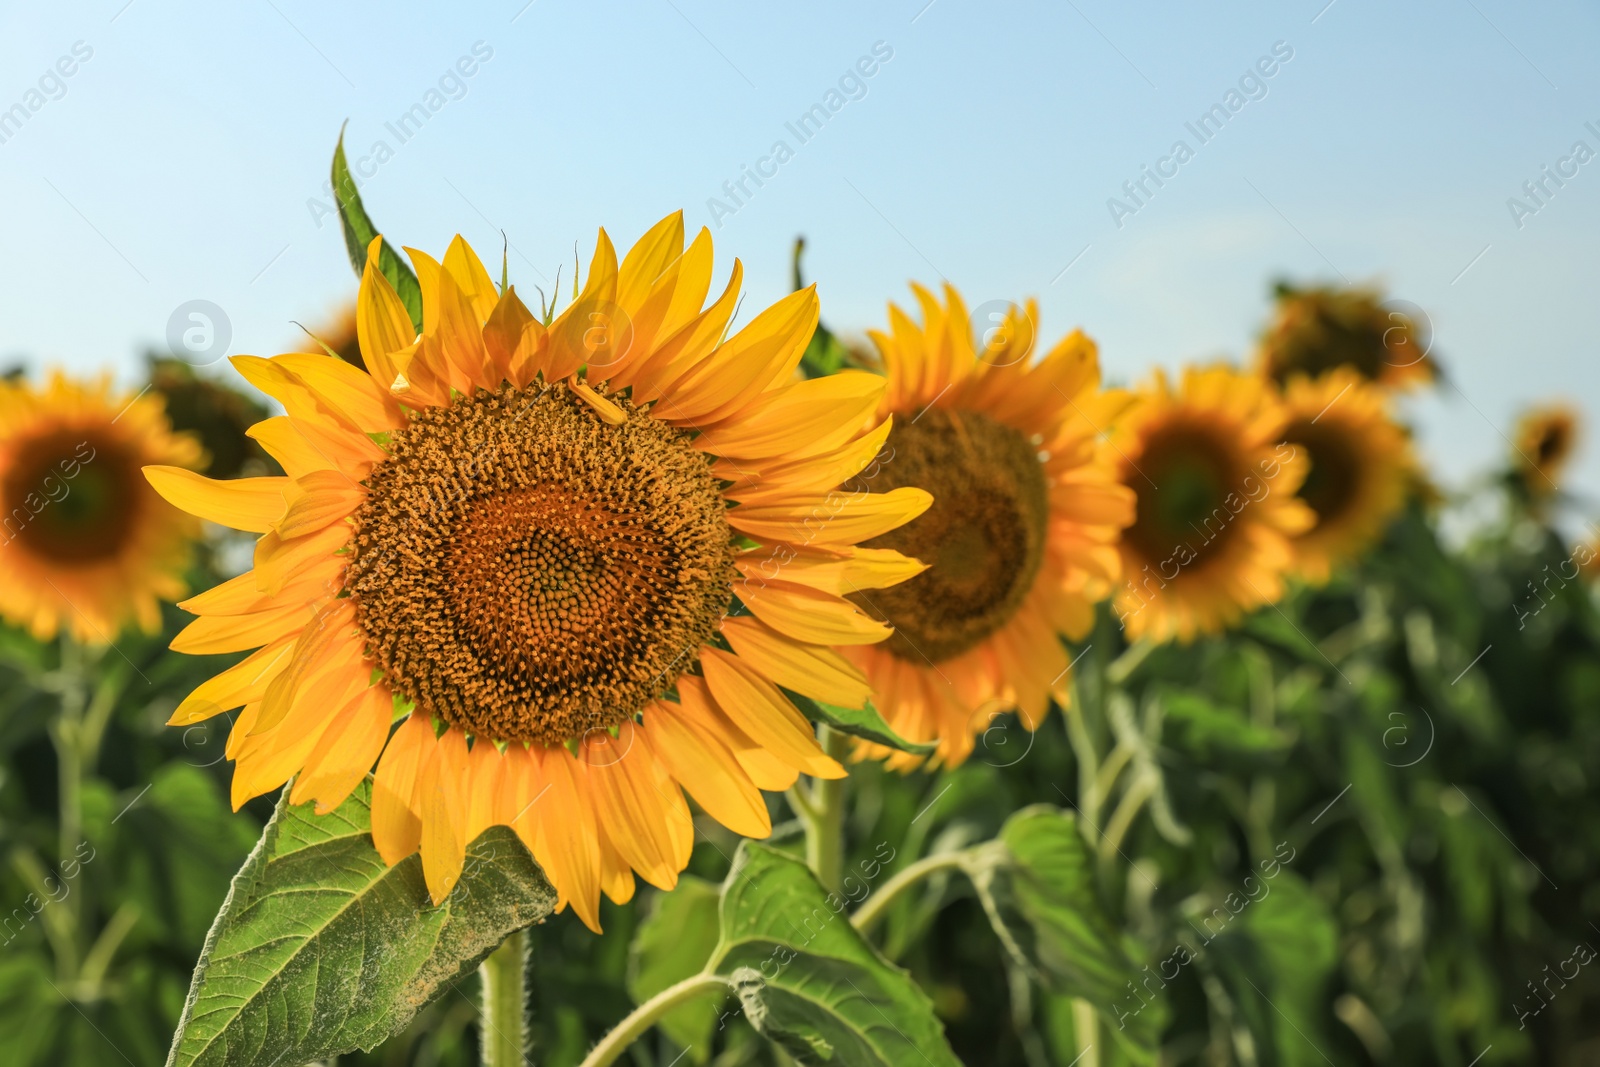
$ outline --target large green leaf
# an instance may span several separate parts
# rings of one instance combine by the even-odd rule
[[[959,1067],[929,1000],[906,973],[883,959],[852,926],[843,901],[823,889],[803,863],[772,847],[745,841],[723,888],[720,912],[721,938],[714,959],[714,972],[728,978],[751,1025],[804,1065],[887,1067],[915,1064],[931,1067]]]
[[[629,994],[640,1004],[681,980],[703,972],[719,941],[719,888],[713,883],[685,874],[671,892],[657,894],[650,915],[640,924],[630,949]],[[673,1041],[689,1051],[696,1064],[709,1059],[710,1041],[724,994],[712,986],[705,994],[669,1012],[658,1023]]]
[[[169,1057],[168,1067],[283,1067],[377,1046],[459,978],[473,970],[508,934],[542,920],[554,909],[555,893],[520,841],[505,827],[490,828],[469,846],[463,878],[441,906],[431,905],[417,854],[387,868],[369,838],[369,785],[365,782],[342,806],[326,816],[314,816],[311,805],[289,806],[286,789],[260,841],[239,872],[205,943]]]
[[[365,269],[369,245],[378,232],[366,213],[353,175],[349,169],[343,147],[342,128],[332,162],[332,182],[347,250],[353,267],[359,277]],[[380,247],[379,269],[395,289],[407,311],[414,328],[420,332],[422,325],[422,300],[419,283],[414,273],[386,239]]]
[[[1095,861],[1071,814],[1045,804],[1019,810],[1007,820],[997,841],[976,848],[966,866],[994,928],[1008,952],[1039,983],[1054,994],[1086,999],[1115,1023],[1118,1003],[1127,1000],[1130,982],[1139,977],[1140,969],[1128,956],[1116,925],[1101,902],[1095,887]],[[1158,1012],[1135,1014],[1125,1025],[1124,1035],[1134,1044],[1152,1049],[1159,1040]]]
[[[839,731],[899,750],[919,755],[928,755],[938,748],[937,742],[918,743],[903,738],[886,722],[870,701],[862,709],[848,709],[817,701],[789,690],[784,690],[804,716],[814,722],[824,723]]]

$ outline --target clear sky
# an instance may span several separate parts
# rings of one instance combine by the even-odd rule
[[[1081,325],[1098,340],[1110,378],[1130,381],[1154,365],[1245,354],[1265,315],[1269,279],[1378,281],[1431,314],[1438,355],[1457,385],[1407,404],[1433,467],[1455,484],[1499,457],[1523,406],[1560,395],[1600,414],[1600,365],[1596,359],[1600,161],[1573,156],[1575,141],[1600,153],[1600,13],[1590,4],[1482,0],[1120,4],[1105,0],[1018,4],[950,0],[780,5],[671,0],[581,4],[569,0],[439,5],[257,0],[226,4],[102,0],[72,5],[10,5],[0,16],[0,360],[110,369],[132,381],[143,346],[162,344],[174,308],[200,298],[225,309],[235,352],[271,353],[302,345],[292,320],[317,323],[356,286],[323,191],[334,137],[347,118],[352,162],[370,154],[363,196],[386,235],[438,253],[458,231],[491,259],[509,235],[511,277],[526,289],[553,276],[579,242],[586,263],[599,224],[623,246],[672,209],[713,230],[722,270],[738,255],[746,264],[747,313],[785,291],[790,241],[804,232],[826,320],[845,332],[875,326],[909,279],[953,281],[973,304],[1038,295],[1047,336]],[[1107,207],[1148,166],[1170,174],[1131,214]],[[1600,499],[1600,441],[1589,441],[1576,475],[1580,490]],[[1239,108],[1204,144],[1184,125],[1230,101]],[[1548,167],[1568,174],[1534,201],[1522,189]],[[814,104],[832,105],[823,129],[790,130]],[[759,167],[769,175],[731,199],[722,186]],[[1162,162],[1181,138],[1193,157]]]

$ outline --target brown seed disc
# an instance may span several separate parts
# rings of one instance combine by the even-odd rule
[[[1297,495],[1316,512],[1318,527],[1339,521],[1360,498],[1364,461],[1345,431],[1326,424],[1319,426],[1312,420],[1301,419],[1291,423],[1283,433],[1284,440],[1304,450],[1309,458],[1309,469]]]
[[[908,524],[868,542],[866,547],[894,549],[930,565],[927,571],[897,586],[856,594],[853,598],[865,612],[897,628],[883,647],[899,657],[916,663],[939,662],[971,649],[1004,625],[1022,604],[1042,563],[1048,511],[1048,489],[1038,451],[1020,432],[978,413],[928,409],[914,419],[896,421],[875,475],[852,480],[845,489],[883,492],[904,486],[922,487],[934,496],[930,510]]]
[[[1219,438],[1220,430],[1206,424],[1175,421],[1156,429],[1146,440],[1127,481],[1136,494],[1136,522],[1122,533],[1123,540],[1154,565],[1165,565],[1174,560],[1188,567],[1203,568],[1208,561],[1222,557],[1222,548],[1233,540],[1241,523],[1234,521],[1249,472],[1226,441]],[[1236,507],[1228,507],[1230,495]]]
[[[391,453],[368,478],[370,496],[358,511],[348,583],[371,656],[396,690],[446,721],[480,737],[555,745],[623,722],[671,687],[715,631],[732,595],[733,551],[723,498],[706,456],[692,448],[689,435],[649,416],[618,395],[609,398],[628,415],[622,425],[607,425],[564,384],[458,397],[448,408],[423,409],[389,441]]]
[[[120,441],[92,430],[64,427],[19,443],[14,461],[0,483],[0,509],[20,546],[37,557],[65,564],[83,565],[115,559],[138,526],[138,518],[153,494],[140,471],[140,459]]]

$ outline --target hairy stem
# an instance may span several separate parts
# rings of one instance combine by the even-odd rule
[[[526,1056],[528,1045],[526,971],[528,940],[526,931],[518,931],[506,939],[479,967],[482,986],[482,1008],[480,1038],[483,1067],[518,1067],[530,1061]]]
[[[969,855],[964,851],[937,854],[921,859],[897,873],[870,895],[851,917],[852,924],[863,933],[869,932],[881,919],[895,899],[918,882],[940,871],[964,868]]]
[[[674,1008],[711,988],[728,986],[726,979],[715,974],[703,973],[691,977],[665,989],[639,1006],[600,1040],[579,1067],[608,1067],[617,1060],[628,1047]]]
[[[843,807],[846,779],[820,779],[815,779],[809,791],[809,815],[802,809],[801,814],[806,820],[806,862],[823,887],[830,892],[837,892],[841,887],[844,853],[843,830]],[[827,755],[840,760],[847,754],[848,737],[823,724],[819,729],[819,741]]]

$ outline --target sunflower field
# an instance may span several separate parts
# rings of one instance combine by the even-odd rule
[[[156,353],[136,386],[19,366],[0,385],[0,927],[0,1064],[200,1067],[833,1065],[851,1067],[1600,1063],[1600,987],[1582,980],[1599,944],[1600,543],[1563,536],[1582,515],[1562,482],[1581,427],[1565,402],[1528,412],[1498,469],[1448,492],[1423,467],[1395,401],[1449,380],[1424,324],[1373,288],[1279,282],[1255,352],[1132,381],[1105,381],[1093,337],[1046,326],[1031,299],[983,321],[953,287],[913,284],[877,324],[833,322],[793,252],[794,291],[766,308],[740,308],[742,266],[674,213],[626,245],[606,233],[556,292],[517,286],[507,255],[483,257],[460,237],[430,254],[378,230],[340,145],[331,175],[358,296],[293,354],[234,357],[220,374]]]

